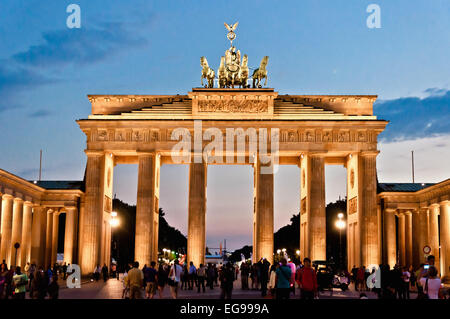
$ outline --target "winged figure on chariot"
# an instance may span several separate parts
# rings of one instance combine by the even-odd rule
[[[247,53],[243,55],[241,61],[241,52],[233,46],[233,42],[236,38],[235,31],[239,23],[237,22],[232,25],[225,23],[224,24],[228,31],[227,37],[231,44],[230,48],[226,50],[224,56],[221,57],[220,64],[217,74],[219,88],[233,88],[237,86],[241,88],[251,88],[248,83],[249,75],[248,58]],[[253,80],[253,88],[262,87],[261,83],[262,79],[265,79],[265,85],[267,85],[267,72],[266,67],[268,63],[268,56],[265,56],[261,62],[260,67],[254,71],[252,76]],[[203,87],[203,79],[207,79],[207,85],[204,87],[213,88],[214,86],[214,80],[216,77],[215,71],[209,67],[208,63],[205,57],[201,57],[202,74],[201,81]]]

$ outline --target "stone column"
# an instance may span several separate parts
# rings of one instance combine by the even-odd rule
[[[418,236],[419,248],[420,254],[419,252],[420,263],[424,263],[425,261],[423,250],[424,246],[429,245],[430,245],[429,241],[428,230],[429,229],[428,224],[428,208],[424,207],[421,207],[419,211],[419,231],[417,235]]]
[[[406,249],[405,222],[405,217],[404,213],[399,213],[398,216],[398,240],[399,248],[398,246],[399,254],[399,263],[402,267],[406,265]]]
[[[441,254],[442,264],[441,275],[449,279],[450,273],[450,201],[444,201],[440,203],[440,232]]]
[[[75,237],[76,223],[77,211],[77,207],[67,207],[66,210],[65,236],[64,245],[64,262],[67,264],[73,264],[73,258],[75,246]]]
[[[266,258],[272,265],[273,261],[274,244],[273,240],[274,228],[274,197],[273,193],[274,187],[274,182],[273,167],[269,166],[263,166],[260,162],[258,157],[254,166],[254,231],[253,256],[253,262],[257,262],[262,258]]]
[[[420,239],[419,232],[420,234],[420,229],[419,210],[417,209],[412,211],[412,264],[415,270],[416,269],[417,269],[421,262],[422,249],[420,246]]]
[[[101,263],[101,250],[102,238],[103,216],[104,209],[105,157],[104,152],[90,151],[86,151],[87,156],[86,177],[85,208],[82,218],[83,222],[82,232],[80,235],[81,256],[80,257],[81,271],[83,276],[92,273],[96,265]]]
[[[47,218],[46,227],[46,235],[45,256],[45,263],[44,265],[46,269],[50,266],[51,266],[52,250],[52,243],[53,223],[53,215],[54,213],[52,209],[48,209],[47,211],[46,220]]]
[[[2,236],[0,252],[0,261],[5,260],[9,268],[11,265],[11,241],[12,227],[13,205],[13,196],[5,193],[2,197],[2,205],[1,228],[1,236]]]
[[[311,156],[310,169],[311,178],[310,191],[311,200],[310,201],[310,227],[309,231],[310,249],[310,256],[311,260],[326,260],[326,224],[325,201],[325,175],[324,156]]]
[[[206,246],[206,207],[207,172],[207,164],[203,159],[203,163],[195,163],[192,161],[189,168],[189,193],[188,216],[188,221],[187,262],[192,261],[197,268],[200,263],[204,263]]]
[[[405,250],[406,248],[405,255],[406,261],[405,265],[408,267],[412,265],[413,264],[413,260],[412,255],[413,254],[412,247],[412,240],[413,242],[412,235],[412,215],[411,211],[407,211],[406,213],[405,211]]]
[[[397,262],[397,257],[396,259],[397,254],[396,239],[396,231],[395,214],[396,210],[392,209],[384,209],[384,232],[386,255],[386,260],[390,267],[393,267]]]
[[[367,267],[371,265],[379,265],[381,261],[378,236],[379,220],[377,206],[377,183],[376,179],[377,175],[376,168],[376,157],[379,152],[362,152],[358,165],[358,175],[360,180],[359,187],[361,215],[359,219],[361,222],[360,229],[361,251],[361,264]]]
[[[300,161],[301,165],[301,223],[305,233],[302,237],[301,248],[301,258],[309,257],[312,260],[326,260],[326,227],[325,204],[325,191],[324,156],[320,154],[308,154],[302,156]]]
[[[35,206],[33,209],[32,227],[31,244],[31,255],[30,260],[38,266],[44,266],[45,264],[46,233],[47,223],[46,208],[39,206]]]
[[[135,254],[135,258],[142,266],[145,264],[149,265],[151,261],[157,261],[158,255],[158,233],[159,211],[159,172],[160,162],[159,157],[154,153],[140,153],[139,158],[138,187],[137,192],[136,225]]]
[[[23,219],[22,232],[20,260],[20,264],[23,268],[27,262],[30,262],[31,245],[32,225],[32,202],[26,201],[23,208]]]
[[[59,212],[55,212],[53,213],[52,232],[52,241],[51,260],[51,265],[53,265],[57,260],[58,244],[59,224]]]
[[[11,244],[11,252],[12,260],[11,265],[19,265],[20,261],[20,254],[22,249],[22,245],[17,251],[14,247],[15,243],[21,244],[22,236],[23,212],[23,200],[19,198],[14,198],[13,211],[12,225]]]
[[[431,254],[435,256],[435,266],[439,273],[440,266],[439,251],[439,225],[438,218],[440,211],[440,205],[438,204],[434,204],[430,206],[429,211],[430,212],[429,217],[429,241],[431,249],[432,249]]]

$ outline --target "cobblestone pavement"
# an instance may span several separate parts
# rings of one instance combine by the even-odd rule
[[[59,295],[61,299],[122,299],[123,285],[122,280],[111,279],[104,283],[103,281],[95,282],[85,282],[80,289],[75,288],[71,289],[63,287],[65,284],[61,279],[60,283],[61,287]],[[220,287],[214,287],[214,289],[206,288],[205,294],[202,292],[198,293],[196,288],[193,290],[179,290],[179,299],[218,299],[220,296]],[[355,292],[352,288],[350,291],[343,292],[339,289],[334,289],[332,295],[330,291],[326,291],[320,294],[320,299],[359,299],[359,292]],[[233,299],[262,299],[260,291],[254,290],[242,290],[240,287],[240,280],[236,280],[233,292]],[[166,286],[163,293],[163,299],[171,299],[169,288],[170,287]],[[375,299],[376,295],[371,292],[365,292],[370,299]],[[298,298],[298,289],[295,296],[291,294],[291,298]],[[159,295],[157,294],[154,299],[159,299]]]

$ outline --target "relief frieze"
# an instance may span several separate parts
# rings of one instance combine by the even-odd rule
[[[198,108],[199,112],[211,112],[234,113],[268,113],[268,102],[263,100],[249,99],[233,99],[231,100],[227,99],[225,100],[200,100],[198,103]]]

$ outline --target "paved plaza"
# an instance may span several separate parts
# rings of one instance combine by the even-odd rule
[[[105,284],[103,281],[93,282],[88,281],[83,283],[80,289],[72,289],[66,288],[64,282],[60,281],[61,288],[59,297],[62,299],[122,299],[123,284],[121,275],[120,280],[112,279],[108,280]],[[197,293],[197,289],[191,290],[179,290],[179,299],[220,299],[220,288],[215,286],[213,290],[206,288],[206,292]],[[339,289],[334,289],[331,296],[331,291],[326,291],[320,294],[320,299],[359,299],[359,292],[354,292],[352,285],[350,291],[343,292]],[[261,292],[256,290],[242,290],[240,286],[240,279],[235,282],[233,293],[233,299],[263,299],[261,296]],[[165,299],[171,299],[169,288],[167,285],[164,290],[163,297]],[[371,292],[365,292],[369,299],[376,299],[377,298],[375,294]],[[297,289],[296,296],[291,295],[291,298],[294,299],[299,297]],[[159,295],[157,294],[154,299],[159,299]]]

